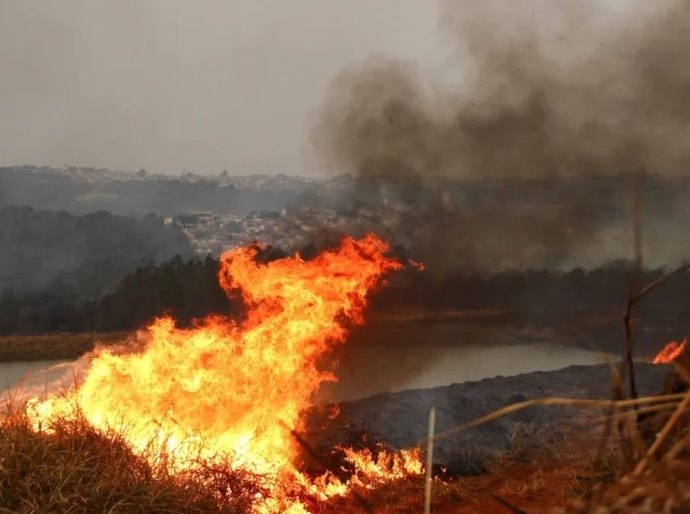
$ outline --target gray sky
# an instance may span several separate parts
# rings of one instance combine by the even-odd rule
[[[91,166],[179,174],[182,169],[213,175],[226,168],[232,173],[317,173],[308,142],[308,128],[330,80],[346,66],[357,64],[373,53],[407,58],[431,67],[449,53],[438,31],[438,4],[430,0],[325,1],[321,0],[51,0],[0,0],[0,165],[22,164]]]

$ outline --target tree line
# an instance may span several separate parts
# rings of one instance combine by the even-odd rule
[[[51,211],[12,206],[0,208],[0,292],[4,290],[21,295],[30,292],[34,295],[46,295],[54,299],[64,296],[96,297],[115,285],[127,273],[145,262],[165,262],[178,253],[187,259],[194,253],[185,234],[177,226],[165,224],[164,219],[151,213],[140,217],[119,216],[103,211],[82,215],[74,215],[64,211]]]
[[[182,325],[189,325],[196,319],[212,314],[242,316],[243,306],[240,297],[228,298],[217,282],[219,261],[213,257],[185,259],[179,255],[162,264],[146,262],[129,273],[107,295],[86,297],[75,294],[72,290],[55,287],[23,293],[6,288],[0,295],[0,334],[131,330],[143,326],[158,316],[170,314]],[[374,313],[416,307],[434,311],[446,309],[491,309],[512,312],[521,323],[546,324],[584,310],[601,310],[616,313],[621,309],[630,288],[632,267],[629,262],[620,261],[592,270],[578,268],[567,272],[548,270],[513,270],[494,274],[461,272],[439,277],[412,270],[408,270],[392,276],[388,287],[380,289],[372,294],[370,311]],[[640,306],[640,312],[652,323],[684,328],[690,319],[686,292],[690,289],[690,273],[668,282]],[[259,258],[265,262],[286,255],[278,248],[268,248]],[[642,281],[650,281],[660,276],[664,270],[645,270]]]

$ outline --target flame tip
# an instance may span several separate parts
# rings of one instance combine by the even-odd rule
[[[682,354],[686,351],[688,343],[688,338],[686,337],[681,341],[671,341],[665,345],[663,349],[656,355],[652,361],[653,364],[664,364],[673,362]]]

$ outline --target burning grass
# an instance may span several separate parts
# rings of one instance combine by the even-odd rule
[[[215,514],[240,514],[262,512],[317,512],[321,514],[370,511],[376,505],[374,512],[414,512],[421,503],[416,491],[423,487],[423,478],[413,470],[408,473],[406,466],[417,464],[417,454],[408,463],[381,447],[378,452],[356,452],[345,450],[344,455],[351,469],[351,476],[346,488],[328,498],[314,487],[310,491],[298,480],[283,486],[284,498],[275,501],[276,477],[253,473],[227,459],[196,457],[193,465],[181,470],[176,468],[173,456],[161,450],[155,435],[145,450],[133,451],[125,429],[121,431],[95,429],[81,414],[67,418],[55,418],[45,425],[36,426],[24,408],[7,409],[0,424],[0,512],[33,513],[58,512],[149,513],[153,512]],[[309,479],[326,484],[329,474]]]
[[[137,512],[248,513],[261,509],[262,497],[270,493],[271,478],[232,468],[229,463],[200,461],[194,470],[182,473],[171,471],[166,456],[134,454],[123,436],[113,431],[103,432],[93,428],[82,418],[58,420],[44,430],[37,430],[20,411],[16,411],[0,425],[0,511],[28,513],[73,511],[127,513]],[[488,492],[493,491],[519,504],[534,505],[552,489],[563,495],[562,488],[572,492],[578,485],[573,466],[586,466],[586,460],[573,464],[571,456],[566,463],[549,450],[548,457],[541,452],[546,447],[539,444],[544,431],[535,432],[520,430],[516,436],[527,440],[513,442],[520,451],[516,456],[513,448],[490,466],[487,474],[448,481],[434,479],[433,512],[459,513],[493,512],[498,505]],[[379,514],[420,513],[423,506],[424,478],[418,474],[400,474],[397,478],[369,481],[365,477],[352,483],[346,494],[325,499],[301,494],[299,498],[308,511],[323,514],[348,514],[372,512]],[[556,452],[580,458],[584,452]],[[553,498],[544,498],[544,505],[554,505]],[[534,453],[524,454],[526,446],[531,446]]]
[[[434,480],[433,511],[451,514],[502,511],[497,499],[516,505],[530,514],[565,511],[571,513],[598,512],[682,512],[690,506],[690,438],[685,423],[690,415],[685,395],[677,393],[638,401],[642,413],[645,405],[664,407],[653,412],[658,433],[666,433],[659,444],[659,452],[652,454],[638,475],[634,470],[649,449],[638,436],[637,460],[627,460],[617,438],[600,453],[592,442],[600,440],[602,425],[589,409],[566,425],[515,423],[505,452],[487,465],[485,474],[446,481]],[[155,445],[148,446],[150,453],[133,452],[124,434],[95,429],[81,417],[53,420],[51,425],[37,428],[21,411],[14,411],[0,426],[0,512],[64,512],[70,510],[94,512],[170,512],[227,513],[263,512],[262,500],[274,487],[274,477],[256,475],[225,461],[198,459],[195,467],[182,472],[171,470],[169,457],[154,451]],[[423,479],[419,474],[403,473],[378,480],[361,475],[361,480],[353,480],[345,493],[328,498],[307,494],[295,482],[288,495],[298,500],[308,512],[324,514],[373,512],[382,513],[421,513],[423,498]],[[669,430],[664,431],[672,412],[681,412]],[[622,413],[616,419],[632,422],[631,413]],[[590,401],[592,407],[604,408],[606,401]]]
[[[72,423],[86,423],[100,434],[117,434],[117,441],[145,460],[155,472],[163,462],[166,472],[191,483],[208,482],[216,496],[244,497],[225,483],[238,469],[263,478],[264,491],[250,490],[256,513],[313,512],[308,503],[344,495],[354,488],[366,488],[422,471],[419,456],[412,451],[373,455],[343,449],[346,461],[353,467],[353,474],[344,480],[331,473],[312,478],[296,466],[299,450],[295,435],[303,426],[302,414],[310,407],[321,384],[335,379],[328,359],[333,348],[344,342],[350,327],[362,323],[369,290],[380,285],[387,274],[403,266],[387,255],[388,245],[372,234],[357,240],[345,237],[339,246],[305,262],[299,255],[266,263],[257,262],[258,246],[233,249],[222,256],[218,279],[228,296],[241,295],[247,309],[246,316],[239,320],[211,315],[187,329],[179,328],[171,317],[158,319],[141,332],[141,344],[128,350],[102,349],[93,355],[88,367],[68,391],[29,398],[21,417],[39,434],[50,437]]]

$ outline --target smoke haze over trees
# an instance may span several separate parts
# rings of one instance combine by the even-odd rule
[[[514,333],[526,332],[531,339],[545,337],[614,352],[620,346],[620,306],[628,293],[632,261],[615,261],[590,271],[579,268],[567,272],[551,270],[531,271],[510,270],[498,273],[458,272],[439,279],[411,270],[394,275],[389,286],[373,294],[366,324],[356,335],[357,340],[364,343],[421,344],[427,330],[434,326],[442,333],[467,324],[486,324],[496,327],[508,327]],[[240,320],[244,310],[240,297],[228,297],[218,284],[218,260],[210,257],[185,260],[179,256],[159,265],[147,263],[129,273],[102,297],[84,299],[71,290],[55,286],[21,294],[7,290],[0,294],[0,335],[57,332],[79,332],[135,330],[163,315],[171,315],[184,327],[209,314],[231,315]],[[658,347],[660,341],[681,337],[690,312],[686,299],[690,276],[685,274],[659,288],[652,301],[640,304],[638,314],[644,319],[645,329],[638,337],[641,350]],[[662,276],[662,270],[646,270],[642,278],[646,283]],[[276,247],[262,256],[269,261],[285,255]]]
[[[360,180],[359,195],[379,183],[407,202],[434,201],[447,212],[435,227],[428,227],[417,242],[444,269],[481,260],[560,266],[589,245],[592,240],[610,238],[612,226],[620,230],[629,214],[631,196],[623,203],[602,198],[592,201],[598,189],[575,188],[534,203],[534,195],[517,186],[508,202],[501,193],[471,217],[466,216],[471,199],[444,198],[438,177],[478,180],[519,179],[623,174],[643,169],[650,173],[687,177],[690,172],[690,77],[686,64],[690,59],[690,1],[613,3],[580,0],[515,2],[508,0],[485,1],[442,1],[440,29],[457,50],[447,66],[457,71],[452,80],[440,80],[413,61],[378,56],[347,68],[333,80],[311,135],[327,169],[355,174]],[[668,216],[661,223],[676,223],[679,217]],[[647,227],[653,233],[658,222],[652,218]],[[630,181],[623,181],[612,188],[628,188]],[[541,248],[538,256],[524,248]],[[687,211],[680,214],[687,224]]]
[[[517,177],[593,173],[618,173],[643,167],[653,172],[687,174],[690,167],[690,150],[686,143],[690,130],[690,111],[687,107],[690,78],[686,64],[690,58],[690,4],[685,0],[658,1],[644,9],[638,2],[618,4],[584,0],[514,2],[509,0],[480,1],[442,1],[441,30],[456,46],[454,66],[462,73],[455,84],[443,84],[422,73],[413,62],[377,57],[347,69],[334,79],[312,136],[326,163],[342,172],[353,172],[363,176],[402,176]]]
[[[157,262],[166,261],[176,254],[191,256],[191,248],[187,239],[176,226],[164,226],[162,219],[152,214],[138,219],[113,215],[103,211],[81,216],[76,216],[64,211],[59,212],[35,210],[29,207],[0,207],[0,290],[10,290],[20,293],[48,288],[72,292],[85,297],[103,294],[128,272],[144,262]]]
[[[0,206],[16,204],[81,213],[106,210],[119,214],[142,216],[149,212],[172,217],[196,211],[242,214],[267,210],[278,216],[282,209],[328,209],[327,217],[353,221],[348,232],[374,231],[407,250],[408,256],[425,262],[430,274],[440,274],[462,270],[498,271],[514,267],[530,269],[550,268],[567,269],[580,266],[590,268],[630,255],[632,244],[630,212],[635,179],[631,173],[520,178],[463,179],[450,177],[427,177],[411,180],[392,177],[339,176],[325,181],[283,176],[265,177],[167,177],[126,174],[94,170],[49,170],[25,166],[0,169]],[[651,267],[674,266],[687,257],[690,246],[690,205],[686,200],[690,177],[648,173],[643,180],[642,197],[645,260]],[[318,246],[321,242],[318,231],[303,234]]]

